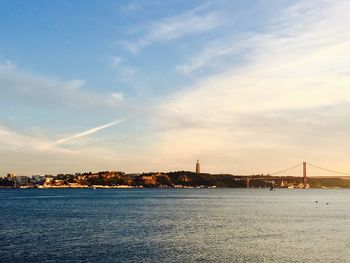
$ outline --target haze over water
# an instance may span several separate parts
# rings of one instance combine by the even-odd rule
[[[350,190],[295,190],[279,189],[271,192],[266,189],[85,189],[55,189],[51,190],[27,189],[2,189],[0,193],[0,262],[80,262],[84,261],[95,262],[325,262],[350,262]]]

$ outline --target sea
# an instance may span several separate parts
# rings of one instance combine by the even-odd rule
[[[350,262],[350,190],[342,189],[276,189],[272,191],[267,189],[72,189],[0,189],[0,262],[188,262],[318,262]]]

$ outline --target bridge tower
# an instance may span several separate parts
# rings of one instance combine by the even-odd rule
[[[307,172],[306,168],[307,164],[306,162],[303,162],[303,188],[306,188],[307,184]]]

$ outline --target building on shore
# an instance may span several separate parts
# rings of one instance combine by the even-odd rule
[[[15,181],[16,185],[18,185],[19,186],[28,184],[30,182],[30,178],[26,176],[22,176],[20,175],[15,177]]]
[[[200,165],[199,160],[197,160],[196,165],[196,174],[199,174],[200,172]]]
[[[13,182],[15,186],[19,186],[28,184],[30,182],[30,178],[26,176],[16,175],[16,173],[12,172],[13,173],[8,173],[6,177],[7,180]]]
[[[16,177],[16,173],[14,172],[10,172],[12,173],[8,173],[6,177],[9,181],[14,181]]]

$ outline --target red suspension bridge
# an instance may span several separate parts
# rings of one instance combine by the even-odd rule
[[[246,181],[247,187],[248,188],[250,188],[252,180],[253,181],[257,181],[262,180],[267,181],[271,181],[273,187],[273,181],[276,180],[281,180],[282,177],[276,175],[280,175],[284,174],[289,171],[295,169],[299,167],[302,167],[302,187],[307,189],[308,185],[308,179],[307,170],[308,166],[321,170],[328,173],[340,175],[338,176],[350,176],[350,173],[347,173],[334,170],[325,168],[306,162],[301,162],[303,163],[298,163],[298,164],[285,169],[270,173],[265,176],[263,175],[259,177],[260,176],[243,176],[237,179],[238,180],[242,180]]]

